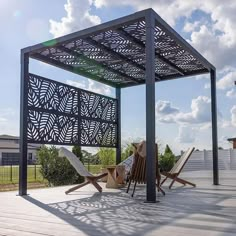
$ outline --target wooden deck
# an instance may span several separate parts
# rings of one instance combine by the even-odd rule
[[[61,187],[46,189],[29,190],[30,195],[25,197],[16,196],[16,192],[10,192],[0,193],[0,236],[9,236],[50,235],[61,236],[88,235],[92,236],[107,235],[136,235],[134,236],[142,235],[149,236],[153,235],[170,236],[196,236],[206,235],[209,236],[236,236],[236,173],[227,171],[221,174],[221,185],[217,186],[213,186],[210,178],[211,172],[201,172],[184,173],[185,177],[197,184],[196,188],[188,187],[184,187],[177,185],[171,190],[166,189],[166,196],[158,195],[159,202],[154,204],[149,204],[142,202],[145,198],[144,186],[138,186],[135,197],[133,199],[123,190],[117,190],[105,189],[102,194],[97,193],[93,186],[87,186],[69,195],[65,195],[64,192],[69,187]]]

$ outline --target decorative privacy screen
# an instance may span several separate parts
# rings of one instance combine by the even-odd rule
[[[117,100],[112,98],[107,97],[57,82],[33,74],[29,74],[28,87],[28,122],[27,137],[29,143],[51,144],[58,145],[73,145],[77,144],[83,146],[97,146],[116,147],[117,143]]]

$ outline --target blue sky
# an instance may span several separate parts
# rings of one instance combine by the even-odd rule
[[[0,61],[1,68],[0,91],[0,134],[5,133],[15,135],[19,135],[20,65],[20,49],[59,36],[132,13],[136,11],[151,7],[181,35],[210,61],[217,69],[218,128],[219,145],[226,148],[230,147],[225,138],[236,136],[236,90],[233,82],[236,78],[236,30],[234,26],[236,6],[235,0],[227,0],[227,6],[218,0],[203,0],[193,1],[170,0],[166,1],[160,0],[151,1],[139,0],[132,1],[122,0],[118,1],[110,0],[43,0],[39,1],[29,0],[0,0],[0,22],[1,37],[0,50],[1,54]],[[194,146],[199,149],[211,149],[210,102],[209,75],[162,82],[156,85],[156,135],[162,146],[168,143],[176,153],[190,146]],[[145,139],[145,86],[138,86],[122,90],[122,131],[123,141],[127,142],[137,139]],[[30,71],[34,73],[100,93],[104,93],[110,96],[114,96],[114,90],[108,87],[75,75],[35,61],[30,61]]]

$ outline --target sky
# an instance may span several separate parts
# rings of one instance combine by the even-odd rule
[[[32,0],[0,0],[0,67],[1,71],[0,84],[0,134],[19,135],[20,75],[20,49],[35,44],[123,16],[151,7],[186,40],[217,68],[218,138],[219,146],[225,148],[231,147],[226,138],[236,137],[236,88],[234,84],[236,77],[236,30],[235,26],[236,16],[236,0],[227,0],[227,4],[220,0],[190,0],[186,1],[180,0],[102,0],[42,0],[38,1]],[[167,144],[177,153],[191,146],[200,149],[211,149],[211,124],[210,75],[200,75],[202,76],[191,77],[156,83],[156,137],[162,148]],[[145,139],[146,116],[145,111],[145,86],[122,89],[121,115],[122,119],[122,142],[126,143],[136,140]],[[115,93],[114,89],[96,82],[30,59],[30,72],[92,91],[114,97]]]

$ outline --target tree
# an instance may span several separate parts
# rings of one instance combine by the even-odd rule
[[[83,182],[83,177],[80,176],[69,162],[65,157],[59,157],[57,148],[53,146],[52,147],[42,146],[38,152],[37,150],[37,162],[41,167],[40,166],[40,171],[44,179],[48,180],[50,186],[55,186],[72,184],[79,183]]]
[[[162,171],[170,171],[174,165],[176,160],[176,158],[172,151],[168,145],[167,144],[163,155],[162,153],[160,156],[159,162],[160,168]]]
[[[167,154],[168,153],[173,154],[173,153],[168,144],[167,144],[165,148],[165,149],[164,153]]]
[[[84,163],[83,154],[80,146],[78,145],[74,145],[72,149],[72,152],[79,158],[82,163]]]
[[[98,155],[98,156],[103,167],[107,166],[108,165],[114,165],[115,163],[115,149],[111,148],[99,148]]]

